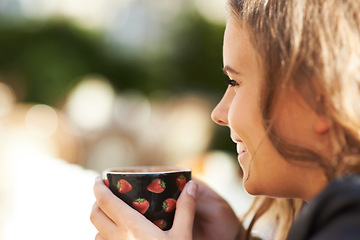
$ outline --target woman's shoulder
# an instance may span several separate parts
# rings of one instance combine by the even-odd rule
[[[310,239],[319,240],[325,239],[329,240],[342,239],[350,240],[360,239],[360,175],[345,175],[333,181],[316,197],[306,205],[303,208],[294,223],[289,233],[288,238],[290,240]]]

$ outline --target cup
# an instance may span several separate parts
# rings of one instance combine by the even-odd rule
[[[191,178],[191,170],[185,168],[162,166],[140,166],[138,167],[125,167],[108,169],[103,172],[103,178],[104,182],[116,196],[145,216],[149,220],[163,230],[168,230],[172,227],[176,206],[176,202],[185,185]]]

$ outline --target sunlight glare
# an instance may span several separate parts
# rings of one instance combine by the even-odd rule
[[[58,116],[55,110],[49,106],[45,105],[34,105],[34,106],[30,108],[26,115],[26,117],[25,122],[27,131],[33,135],[33,136],[41,138],[46,138],[52,136],[55,132],[58,126]]]
[[[68,114],[70,119],[80,130],[87,131],[97,130],[107,126],[111,119],[113,110],[113,106],[115,97],[115,93],[113,88],[108,81],[104,79],[96,77],[89,77],[91,78],[86,78],[73,90],[68,99],[68,102],[65,110]]]
[[[206,19],[211,22],[217,24],[224,24],[225,22],[225,12],[226,14],[225,7],[226,1],[222,0],[195,0],[195,6],[200,14]]]
[[[4,116],[5,115],[10,112],[15,102],[15,96],[12,90],[5,84],[0,82],[0,117]]]

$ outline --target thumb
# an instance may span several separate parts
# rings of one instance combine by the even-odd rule
[[[198,184],[193,181],[189,181],[186,185],[179,198],[177,202],[175,216],[173,225],[172,230],[177,236],[183,236],[182,240],[183,239],[192,239],[193,226],[196,208],[196,197],[198,188]]]

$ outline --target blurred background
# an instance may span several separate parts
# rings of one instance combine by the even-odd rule
[[[0,239],[94,239],[96,232],[88,219],[94,199],[92,192],[93,179],[107,168],[117,166],[144,165],[178,165],[192,168],[194,176],[205,181],[228,200],[238,214],[243,214],[252,199],[241,188],[241,172],[237,163],[235,145],[230,141],[228,129],[216,126],[210,119],[211,110],[220,99],[226,87],[222,70],[222,41],[225,24],[225,0],[0,0]]]

